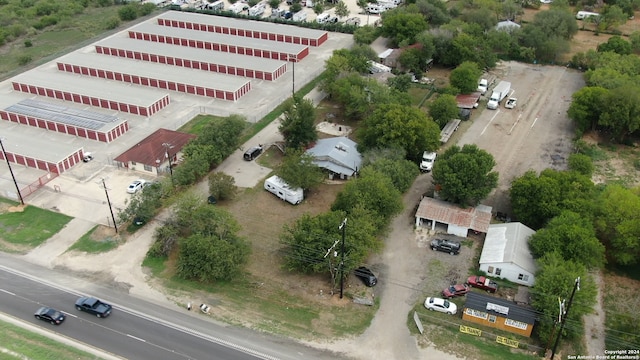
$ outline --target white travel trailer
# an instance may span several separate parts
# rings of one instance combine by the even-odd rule
[[[282,179],[275,175],[265,180],[264,184],[264,188],[275,195],[279,198],[292,204],[296,205],[300,203],[304,199],[303,190],[300,188],[292,188]]]
[[[576,19],[581,20],[583,20],[587,18],[596,16],[600,16],[600,14],[599,13],[584,11],[578,11],[576,15]]]
[[[217,11],[221,11],[223,10],[225,5],[224,2],[225,1],[219,0],[211,3],[207,3],[205,7],[208,10]]]

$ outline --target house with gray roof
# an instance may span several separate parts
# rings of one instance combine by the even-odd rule
[[[518,222],[495,224],[489,225],[484,244],[479,261],[479,269],[491,276],[503,278],[515,283],[527,286],[533,286],[535,282],[535,274],[537,267],[531,254],[528,245],[528,241],[530,237],[535,231],[524,225]]]
[[[362,158],[357,149],[357,143],[346,137],[335,137],[331,138],[323,139],[318,140],[314,147],[310,148],[306,153],[314,157],[314,163],[320,167],[328,171],[330,178],[338,177],[341,179],[347,179],[355,175],[361,167]]]

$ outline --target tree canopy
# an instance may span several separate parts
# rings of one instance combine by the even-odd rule
[[[432,118],[438,125],[440,129],[444,128],[444,127],[450,120],[458,118],[459,114],[459,110],[455,96],[448,94],[442,94],[432,101],[429,107],[429,114]]]
[[[311,100],[294,96],[293,99],[289,99],[285,105],[284,117],[281,122],[279,129],[285,140],[286,147],[293,149],[304,148],[313,142],[317,140],[317,133],[315,129],[315,106]]]
[[[368,117],[364,120],[358,136],[360,140],[359,148],[366,149],[386,147],[391,148],[400,148],[405,151],[409,159],[417,161],[425,150],[433,151],[440,146],[440,130],[437,124],[427,117],[421,110],[414,107],[408,107],[397,104],[381,105]]]
[[[458,88],[462,94],[467,94],[473,92],[477,90],[478,80],[482,73],[477,64],[473,62],[469,61],[465,61],[459,65],[456,69],[452,70],[450,76],[450,84],[454,87]]]
[[[532,235],[529,242],[531,251],[535,258],[541,257],[548,253],[553,252],[560,254],[563,259],[575,262],[581,264],[590,269],[603,267],[605,262],[605,247],[596,237],[595,230],[590,219],[582,217],[581,215],[570,211],[563,211],[561,214],[551,219],[547,226],[539,230]]]
[[[497,172],[492,171],[495,165],[495,161],[492,155],[474,145],[467,144],[461,148],[457,146],[452,146],[439,156],[433,167],[433,183],[440,188],[439,193],[442,198],[448,201],[464,206],[475,205],[484,198],[497,186],[498,176]]]
[[[618,185],[608,185],[601,194],[598,199],[595,217],[595,225],[598,236],[604,243],[607,249],[607,258],[610,263],[622,265],[634,265],[639,263],[640,255],[640,221],[637,220],[640,213],[640,188],[636,188],[632,190],[624,188]]]
[[[306,190],[314,188],[321,184],[324,177],[323,171],[313,162],[315,158],[311,155],[306,153],[301,149],[292,149],[287,152],[283,162],[276,171],[276,175],[277,175],[293,188],[301,188]]]

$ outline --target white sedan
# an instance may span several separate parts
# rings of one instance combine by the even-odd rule
[[[139,179],[134,181],[128,186],[127,191],[127,193],[132,194],[133,194],[142,189],[146,182],[145,180]]]
[[[457,305],[445,299],[432,297],[428,297],[424,303],[425,308],[432,311],[437,311],[445,313],[452,315],[456,314],[457,310]]]

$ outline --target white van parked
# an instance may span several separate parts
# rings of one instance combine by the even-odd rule
[[[303,190],[300,188],[292,188],[282,179],[275,175],[265,180],[264,184],[264,188],[275,195],[279,198],[292,204],[296,205],[300,203],[304,199]]]
[[[581,20],[583,20],[590,17],[596,16],[600,16],[600,14],[599,13],[583,11],[578,11],[578,12],[576,15],[576,19]]]

